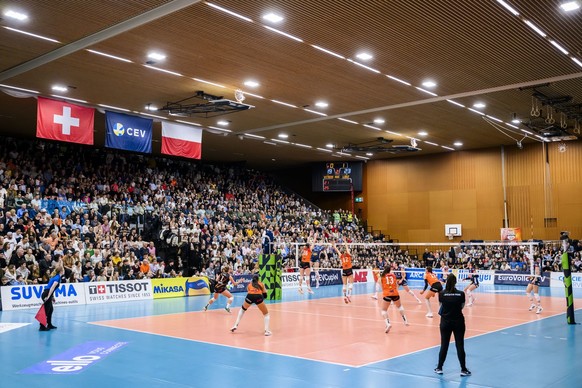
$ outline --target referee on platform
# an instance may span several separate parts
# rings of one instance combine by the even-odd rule
[[[446,284],[445,289],[440,292],[438,296],[440,305],[439,314],[441,317],[440,325],[441,343],[438,364],[434,371],[438,374],[443,374],[442,370],[448,351],[451,334],[454,334],[457,353],[461,368],[460,376],[470,376],[471,372],[467,369],[465,361],[466,357],[464,347],[465,322],[462,310],[465,304],[465,293],[456,289],[457,277],[453,274],[449,274],[446,280]]]

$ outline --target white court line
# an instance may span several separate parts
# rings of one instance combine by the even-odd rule
[[[357,368],[357,365],[353,365],[334,362],[326,361],[319,360],[310,358],[285,354],[277,353],[270,351],[266,351],[237,346],[227,345],[214,342],[199,340],[191,339],[182,337],[163,334],[133,329],[111,326],[110,326],[96,322],[86,322],[89,324],[110,328],[123,330],[145,334],[170,338],[213,345],[239,350],[242,349],[249,351],[273,355],[277,355],[283,357],[288,357],[302,360],[306,360],[321,363],[337,365],[339,366]],[[266,337],[269,338],[275,338],[273,337]]]

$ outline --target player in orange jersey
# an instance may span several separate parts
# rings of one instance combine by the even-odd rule
[[[264,335],[269,336],[272,334],[269,328],[270,319],[269,312],[264,302],[264,298],[268,295],[264,284],[259,281],[259,275],[254,275],[251,283],[248,284],[247,289],[247,295],[239,312],[234,326],[230,329],[233,333],[237,328],[245,312],[252,304],[256,304],[259,309],[264,315]]]
[[[298,292],[302,294],[303,293],[302,284],[305,275],[305,280],[308,293],[313,293],[310,286],[311,261],[312,253],[311,247],[309,243],[305,243],[305,244],[301,252],[299,267],[300,276],[299,279],[299,287]]]
[[[342,289],[344,297],[344,302],[347,303],[351,302],[351,297],[353,286],[353,280],[352,257],[348,245],[344,243],[345,248],[345,252],[342,254],[333,242],[332,247],[340,257],[342,268],[342,279],[343,287]]]
[[[424,276],[425,284],[424,289],[420,292],[421,296],[426,290],[425,301],[428,311],[426,317],[430,318],[434,317],[430,303],[430,299],[443,289],[442,284],[438,278],[437,275],[432,272],[432,266],[427,266],[425,272]]]
[[[381,308],[381,313],[386,323],[385,330],[386,333],[390,332],[391,326],[387,311],[391,304],[394,303],[398,308],[406,326],[408,326],[408,322],[404,313],[404,309],[401,304],[398,289],[398,282],[396,276],[392,273],[389,265],[387,265],[381,273],[379,282],[381,285],[383,297]]]

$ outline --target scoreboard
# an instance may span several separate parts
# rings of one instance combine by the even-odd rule
[[[312,180],[312,187],[313,191],[333,192],[348,192],[352,190],[357,191],[362,191],[362,162],[343,162],[328,162],[324,164],[318,164],[314,165]]]

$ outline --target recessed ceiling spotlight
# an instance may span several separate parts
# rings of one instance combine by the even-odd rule
[[[224,126],[228,126],[229,124],[229,122],[225,120],[221,120],[216,123],[219,125]]]
[[[334,148],[334,145],[330,143],[328,143],[327,145],[326,143],[326,148]]]
[[[485,108],[486,106],[486,104],[482,102],[477,102],[473,104],[473,107],[475,108],[482,109],[480,108]]]
[[[521,122],[518,118],[516,113],[514,113],[512,114],[512,118],[511,122],[515,124],[519,124]]]
[[[360,53],[359,53],[355,56],[359,59],[365,61],[372,59],[374,57],[371,54],[364,52]]]
[[[53,91],[62,92],[67,92],[68,90],[69,89],[65,86],[59,85],[53,85],[52,88]]]
[[[367,156],[373,156],[373,153],[366,153]]]
[[[287,136],[289,135],[282,133],[277,136],[282,139],[286,139],[289,137]]]
[[[271,12],[262,16],[263,19],[272,23],[278,23],[284,20],[285,19],[281,16]]]
[[[435,82],[431,80],[426,80],[422,82],[422,84],[424,87],[431,88],[435,87],[437,85],[436,82]]]
[[[327,102],[323,101],[318,101],[314,104],[318,107],[321,108],[326,108],[330,105]]]
[[[164,60],[166,59],[166,55],[156,52],[151,52],[146,56],[149,58],[158,61]]]
[[[147,104],[145,107],[146,110],[151,111],[156,111],[158,110],[157,107],[151,104]]]
[[[256,81],[252,80],[248,80],[244,82],[244,84],[245,86],[254,88],[259,86],[260,84]]]
[[[459,147],[460,147],[464,144],[463,143],[459,141],[455,141],[457,142],[454,142],[454,146]]]
[[[385,122],[386,121],[382,118],[376,118],[373,120],[374,124],[384,124]]]
[[[11,10],[6,10],[3,14],[4,14],[4,16],[15,19],[21,21],[28,19],[28,17],[26,14]]]
[[[417,135],[424,137],[428,135],[429,134],[425,131],[421,131],[417,133],[419,134]]]
[[[562,10],[567,12],[575,10],[580,8],[580,5],[578,1],[569,1],[571,2],[567,2],[560,5],[560,8],[562,8]]]

